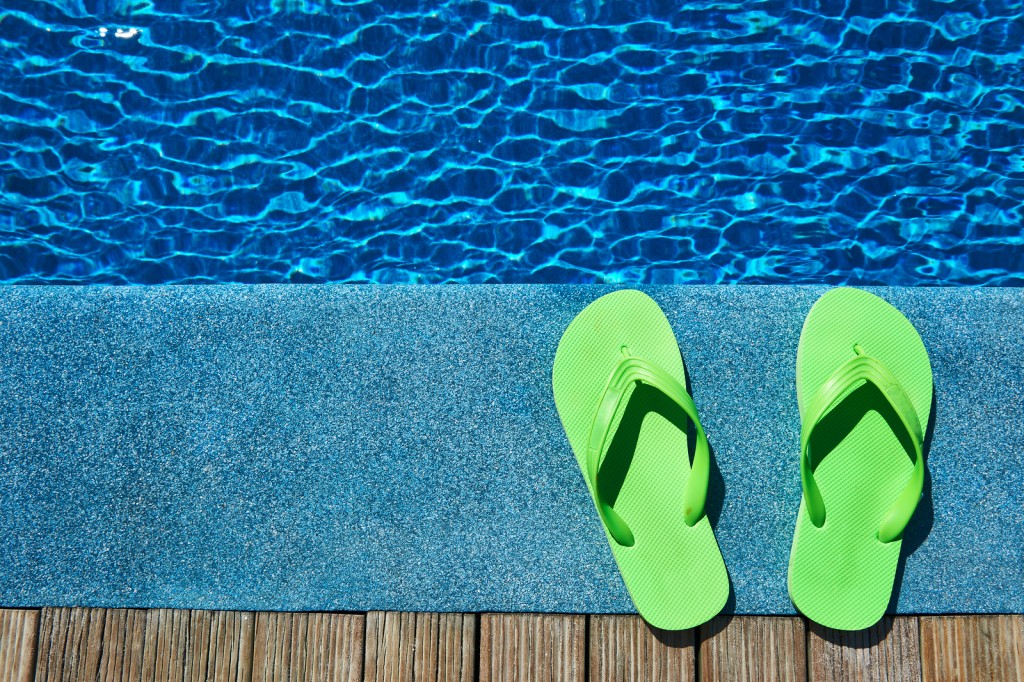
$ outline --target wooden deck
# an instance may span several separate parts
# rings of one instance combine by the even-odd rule
[[[1024,682],[1024,616],[912,616],[887,619],[868,632],[848,633],[826,630],[797,617],[720,617],[696,630],[670,633],[652,630],[637,617],[521,614],[345,613],[271,613],[63,608],[0,611],[0,682],[133,680],[189,682],[211,679],[249,682],[323,680],[355,681],[586,680],[793,680],[1010,680]]]

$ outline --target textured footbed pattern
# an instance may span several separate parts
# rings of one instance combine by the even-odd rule
[[[882,394],[862,381],[822,418],[811,437],[812,467],[825,507],[825,522],[819,529],[813,525],[801,500],[792,547],[789,570],[789,592],[796,607],[809,618],[832,629],[857,630],[871,626],[883,616],[891,596],[902,540],[884,543],[876,538],[880,523],[913,473],[913,446]],[[913,404],[923,430],[927,428],[932,400],[932,375],[927,352],[917,331],[899,311],[877,296],[861,290],[842,288],[831,290],[819,299],[807,316],[799,342],[797,358],[797,396],[802,420],[808,418],[804,411],[817,390],[840,365],[854,356],[857,343],[864,353],[881,361],[893,373]]]
[[[622,577],[637,610],[650,624],[663,629],[687,629],[705,622],[718,613],[728,600],[729,584],[724,562],[706,514],[693,528],[683,523],[682,494],[690,470],[688,422],[680,409],[662,393],[646,385],[633,386],[613,422],[611,441],[599,466],[598,481],[603,497],[628,524],[636,541],[631,547],[621,546],[604,530]],[[553,390],[558,413],[592,497],[594,493],[586,473],[586,449],[594,415],[609,377],[622,358],[624,346],[630,355],[655,363],[685,386],[685,370],[671,325],[655,301],[639,291],[625,290],[605,295],[587,306],[565,330],[557,350],[552,374]]]

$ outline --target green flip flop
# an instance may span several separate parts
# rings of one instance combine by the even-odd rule
[[[624,290],[605,295],[587,306],[565,330],[556,353],[552,377],[554,397],[560,418],[596,507],[621,575],[638,611],[652,626],[670,630],[689,629],[710,619],[722,609],[729,595],[729,583],[724,563],[704,508],[709,472],[709,448],[693,402],[685,387],[685,371],[673,330],[657,303],[640,291]],[[692,465],[689,456],[691,443],[687,434],[691,421],[694,427]]]
[[[797,394],[802,424],[800,465],[803,492],[791,552],[788,580],[790,597],[798,609],[810,619],[829,628],[855,631],[875,624],[884,614],[892,592],[904,531],[921,497],[924,475],[923,441],[932,403],[932,374],[927,352],[917,331],[899,311],[880,298],[860,289],[842,288],[829,291],[816,302],[807,316],[800,338],[797,359]]]

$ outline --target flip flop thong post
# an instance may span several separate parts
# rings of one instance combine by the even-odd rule
[[[557,409],[596,508],[624,582],[640,615],[655,627],[672,630],[687,629],[707,621],[721,610],[729,595],[726,568],[704,509],[709,470],[709,448],[693,402],[685,387],[685,371],[673,330],[657,303],[642,292],[627,290],[604,295],[584,309],[565,330],[554,359],[552,382]]]
[[[788,581],[791,599],[801,612],[822,626],[855,631],[871,626],[883,616],[892,593],[903,533],[921,497],[924,475],[923,441],[932,403],[932,374],[927,352],[916,329],[896,308],[869,292],[848,287],[831,290],[817,301],[807,316],[800,338],[797,357],[797,394],[802,424],[800,465],[803,492],[791,552]]]

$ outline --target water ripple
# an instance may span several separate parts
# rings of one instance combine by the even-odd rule
[[[694,282],[1024,285],[1024,12],[1019,1],[795,0],[764,2],[408,2],[108,0],[8,0],[0,21],[0,282],[150,283],[327,281],[426,282]]]

